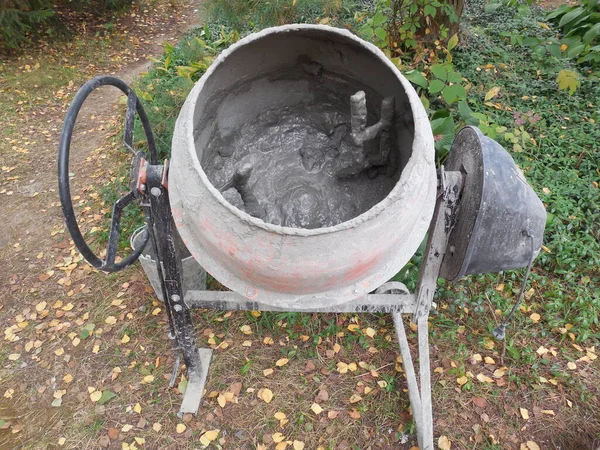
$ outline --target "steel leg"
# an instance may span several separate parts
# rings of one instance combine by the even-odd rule
[[[162,281],[163,296],[171,328],[174,333],[177,346],[182,353],[187,369],[188,384],[179,414],[190,413],[195,414],[198,410],[203,392],[212,353],[211,349],[198,349],[190,310],[184,301],[184,291],[181,274],[181,260],[174,241],[174,229],[167,189],[164,187],[163,172],[164,166],[148,166],[147,171],[147,187],[149,191],[151,224],[149,224],[157,250],[157,262]],[[160,268],[160,261],[163,265],[164,271]]]
[[[430,370],[429,348],[428,339],[428,326],[427,317],[423,317],[418,320],[418,331],[419,347],[418,351],[419,363],[419,380],[417,381],[412,357],[409,346],[401,313],[393,313],[392,315],[403,362],[403,366],[406,373],[408,388],[408,392],[412,411],[416,426],[418,444],[421,450],[433,450],[433,426],[431,393]]]
[[[420,277],[416,294],[416,307],[412,319],[417,323],[419,368],[419,383],[417,380],[401,314],[393,312],[393,318],[408,383],[409,397],[416,425],[418,442],[421,450],[433,450],[433,426],[430,365],[428,331],[428,319],[436,287],[441,264],[446,251],[448,236],[453,226],[453,218],[457,202],[460,196],[462,185],[462,175],[457,172],[446,172],[442,169],[440,173],[440,183],[438,187],[438,199],[430,228],[427,249],[420,272]]]

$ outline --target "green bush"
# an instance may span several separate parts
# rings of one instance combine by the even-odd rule
[[[534,8],[517,8],[501,5],[492,11],[484,9],[483,2],[472,1],[466,15],[469,24],[459,38],[452,38],[434,54],[417,60],[417,52],[395,57],[375,30],[385,23],[385,13],[371,4],[355,2],[356,14],[349,12],[348,2],[340,3],[340,9],[326,12],[309,2],[303,4],[298,0],[296,13],[310,11],[303,6],[311,4],[310,14],[314,21],[351,25],[353,30],[365,34],[365,28],[372,28],[370,38],[380,45],[414,85],[428,110],[440,161],[447,152],[457,129],[467,124],[477,126],[509,150],[544,203],[548,212],[544,248],[535,263],[530,282],[537,294],[533,298],[547,325],[539,333],[555,332],[570,324],[579,341],[600,336],[600,295],[600,191],[598,187],[600,160],[597,125],[600,120],[596,99],[600,98],[600,84],[595,74],[585,73],[580,76],[578,88],[570,94],[557,88],[557,73],[570,67],[570,62],[550,48],[528,45],[528,39],[534,37],[547,43],[556,37],[556,31],[542,26],[545,14]],[[213,0],[209,6],[229,9],[234,16],[230,21],[222,10],[212,9],[218,20],[192,32],[176,46],[167,45],[163,56],[136,88],[145,105],[158,140],[161,157],[167,157],[176,118],[189,90],[206,69],[214,56],[244,34],[260,27],[258,23],[273,25],[282,17],[248,9],[251,2],[245,0],[231,1]],[[518,290],[522,275],[520,271],[469,277],[457,285],[445,284],[439,293],[454,300],[448,307],[450,312],[466,307],[482,315],[488,313],[487,296],[500,310],[508,310],[514,301],[514,289]],[[423,250],[395,277],[414,289]],[[493,288],[500,279],[507,287],[503,294]],[[241,8],[237,17],[232,11]],[[303,21],[297,15],[294,21]]]
[[[54,0],[9,0],[0,2],[0,48],[15,49],[26,40],[27,34],[33,31],[54,17]]]
[[[65,25],[60,20],[60,16],[56,13],[57,9],[67,9],[78,12],[85,12],[100,16],[131,7],[135,0],[104,0],[100,1],[90,0],[1,0],[0,5],[0,50],[13,50],[26,43],[29,37],[45,33],[50,34],[57,34],[57,30],[65,30]]]
[[[209,23],[240,31],[251,30],[291,23],[310,23],[319,22],[333,24],[344,25],[344,20],[351,20],[354,13],[360,6],[360,0],[272,0],[268,1],[258,0],[208,0],[205,7]]]
[[[563,31],[564,35],[563,43],[568,47],[568,53],[571,58],[579,58],[577,62],[586,62],[591,61],[595,63],[600,63],[600,2],[597,0],[583,0],[580,5],[574,6],[563,5],[548,14],[546,19],[556,24]]]

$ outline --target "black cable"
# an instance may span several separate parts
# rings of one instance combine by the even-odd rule
[[[534,237],[532,230],[526,227],[523,231],[524,235],[530,238],[531,248],[531,257],[525,271],[523,280],[517,301],[507,316],[504,322],[493,329],[492,335],[498,340],[504,340],[505,338],[507,325],[522,302],[523,297],[532,265],[535,257],[534,241],[533,237]]]

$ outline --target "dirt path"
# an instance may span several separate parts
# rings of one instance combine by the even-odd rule
[[[147,55],[161,56],[164,41],[174,43],[187,31],[199,22],[200,0],[179,3],[176,11],[160,3],[156,9],[126,17],[121,33],[137,45],[126,47],[124,55],[111,55],[111,63],[77,67],[75,80],[49,88],[48,97],[41,93],[44,74],[54,73],[26,61],[9,62],[5,69],[17,72],[14,78],[0,85],[7,92],[22,92],[26,80],[19,78],[37,70],[41,81],[31,86],[33,90],[40,88],[39,98],[30,90],[28,101],[15,102],[16,113],[3,123],[0,138],[0,199],[3,230],[0,234],[0,257],[2,272],[0,279],[0,327],[4,333],[0,359],[0,448],[50,448],[62,443],[57,436],[64,435],[75,426],[88,427],[87,413],[77,404],[88,397],[85,384],[93,385],[94,372],[102,372],[104,362],[91,360],[89,356],[106,350],[99,335],[88,339],[91,346],[86,352],[81,327],[93,322],[89,318],[108,296],[129,294],[146,303],[145,284],[139,269],[130,269],[127,274],[112,276],[96,273],[82,260],[65,232],[56,189],[56,156],[62,121],[72,95],[84,80],[103,73],[111,73],[129,83],[151,66]],[[85,199],[94,199],[103,185],[111,183],[109,167],[118,165],[109,157],[120,150],[112,148],[113,123],[122,121],[118,103],[120,92],[113,88],[104,88],[89,98],[78,120],[72,151],[70,171],[74,174],[72,191],[76,207]],[[87,212],[85,207],[79,207],[86,226],[103,223],[102,211]],[[67,448],[107,447],[107,442],[84,442],[79,436],[75,442],[68,442]],[[68,379],[81,376],[81,389],[72,389],[76,383]],[[58,59],[66,72],[70,61]],[[67,388],[73,401],[68,402]]]

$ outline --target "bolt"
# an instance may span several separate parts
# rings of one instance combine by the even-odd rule
[[[172,301],[177,302],[179,302],[181,298],[180,297],[179,295],[175,294],[174,293],[171,297]]]
[[[256,295],[256,290],[253,288],[252,287],[248,287],[246,290],[246,296],[250,298],[251,298]]]
[[[183,307],[181,305],[177,304],[175,306],[174,304],[174,309],[177,313],[178,312],[182,311]]]
[[[360,290],[358,289],[354,289],[354,294],[359,294],[360,292]]]
[[[150,191],[153,196],[158,197],[161,195],[161,189],[157,187],[155,187],[151,188],[151,191]]]

